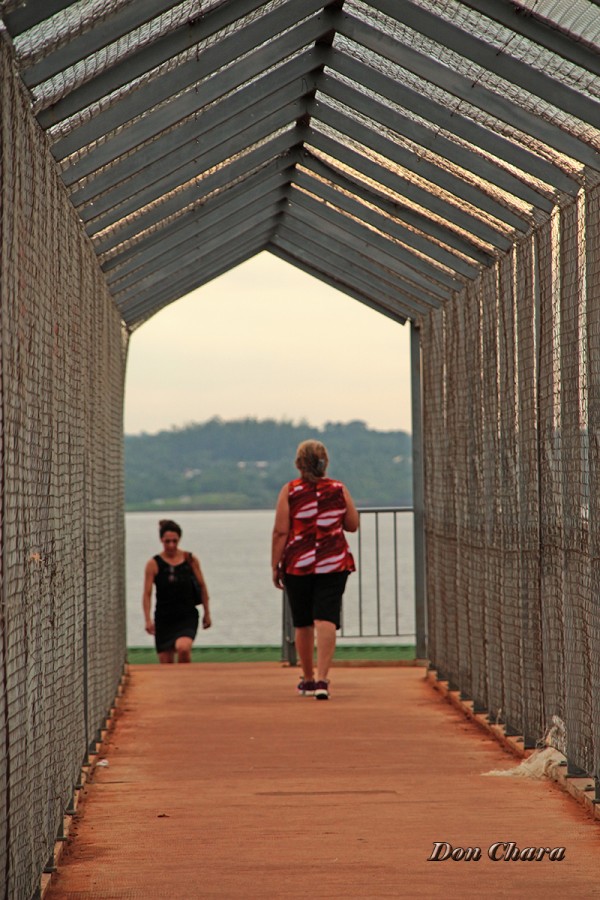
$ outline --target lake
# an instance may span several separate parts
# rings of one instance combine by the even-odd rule
[[[161,512],[126,513],[126,585],[128,646],[153,646],[153,638],[145,633],[141,602],[144,570],[147,560],[162,549],[158,535],[158,518],[172,518],[180,524],[183,532],[180,546],[199,557],[210,595],[213,627],[205,632],[199,629],[196,646],[256,646],[281,644],[282,594],[272,585],[270,563],[271,541],[274,513],[269,510]],[[362,514],[360,537],[362,565],[349,579],[344,598],[343,644],[414,643],[413,515],[409,513],[398,514],[395,534],[391,514],[380,515],[377,527],[374,514]],[[348,538],[358,566],[359,535],[351,534]],[[375,550],[377,530],[380,549],[378,566]],[[394,567],[394,542],[398,550]],[[377,605],[378,584],[381,603]],[[362,600],[359,604],[359,586]]]

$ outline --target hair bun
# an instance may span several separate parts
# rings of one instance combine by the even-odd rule
[[[302,475],[304,477],[311,481],[316,480],[324,475],[329,462],[326,448],[321,442],[313,439],[304,441],[298,446],[295,463]]]

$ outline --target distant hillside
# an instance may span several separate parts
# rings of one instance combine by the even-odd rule
[[[368,429],[363,422],[328,423],[321,429],[304,423],[294,424],[285,421],[246,419],[227,422],[214,418],[206,422],[149,435],[125,436],[125,480],[126,506],[127,510],[189,509],[234,509],[273,508],[282,484],[298,475],[293,463],[297,446],[302,440],[313,438],[324,441],[330,456],[329,475],[345,481],[358,505],[410,505],[412,490],[411,436],[403,432],[381,432]]]

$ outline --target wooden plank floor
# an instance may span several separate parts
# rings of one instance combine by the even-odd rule
[[[66,850],[46,895],[47,900],[66,898],[227,898],[298,898],[485,898],[600,897],[600,828],[575,801],[550,781],[486,776],[492,770],[513,768],[519,762],[442,698],[425,680],[422,668],[334,668],[330,702],[295,696],[296,672],[273,663],[134,666],[104,753],[109,766],[96,768]],[[564,847],[564,860],[518,861],[489,859],[489,846],[510,841],[518,847]],[[481,860],[429,862],[435,842],[481,849]]]

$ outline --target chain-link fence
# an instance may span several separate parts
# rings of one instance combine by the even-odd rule
[[[43,134],[35,122],[5,42],[0,40],[1,213],[0,306],[0,539],[0,743],[0,895],[21,900],[34,896],[88,751],[114,700],[125,658],[121,413],[127,341],[120,318],[107,292],[94,253],[60,181]]]
[[[441,312],[433,314],[422,323],[426,466],[425,478],[428,566],[429,644],[431,662],[458,688],[531,744],[546,737],[567,756],[571,769],[600,775],[599,639],[600,531],[600,188],[581,192],[576,202],[555,210],[552,217]]]

